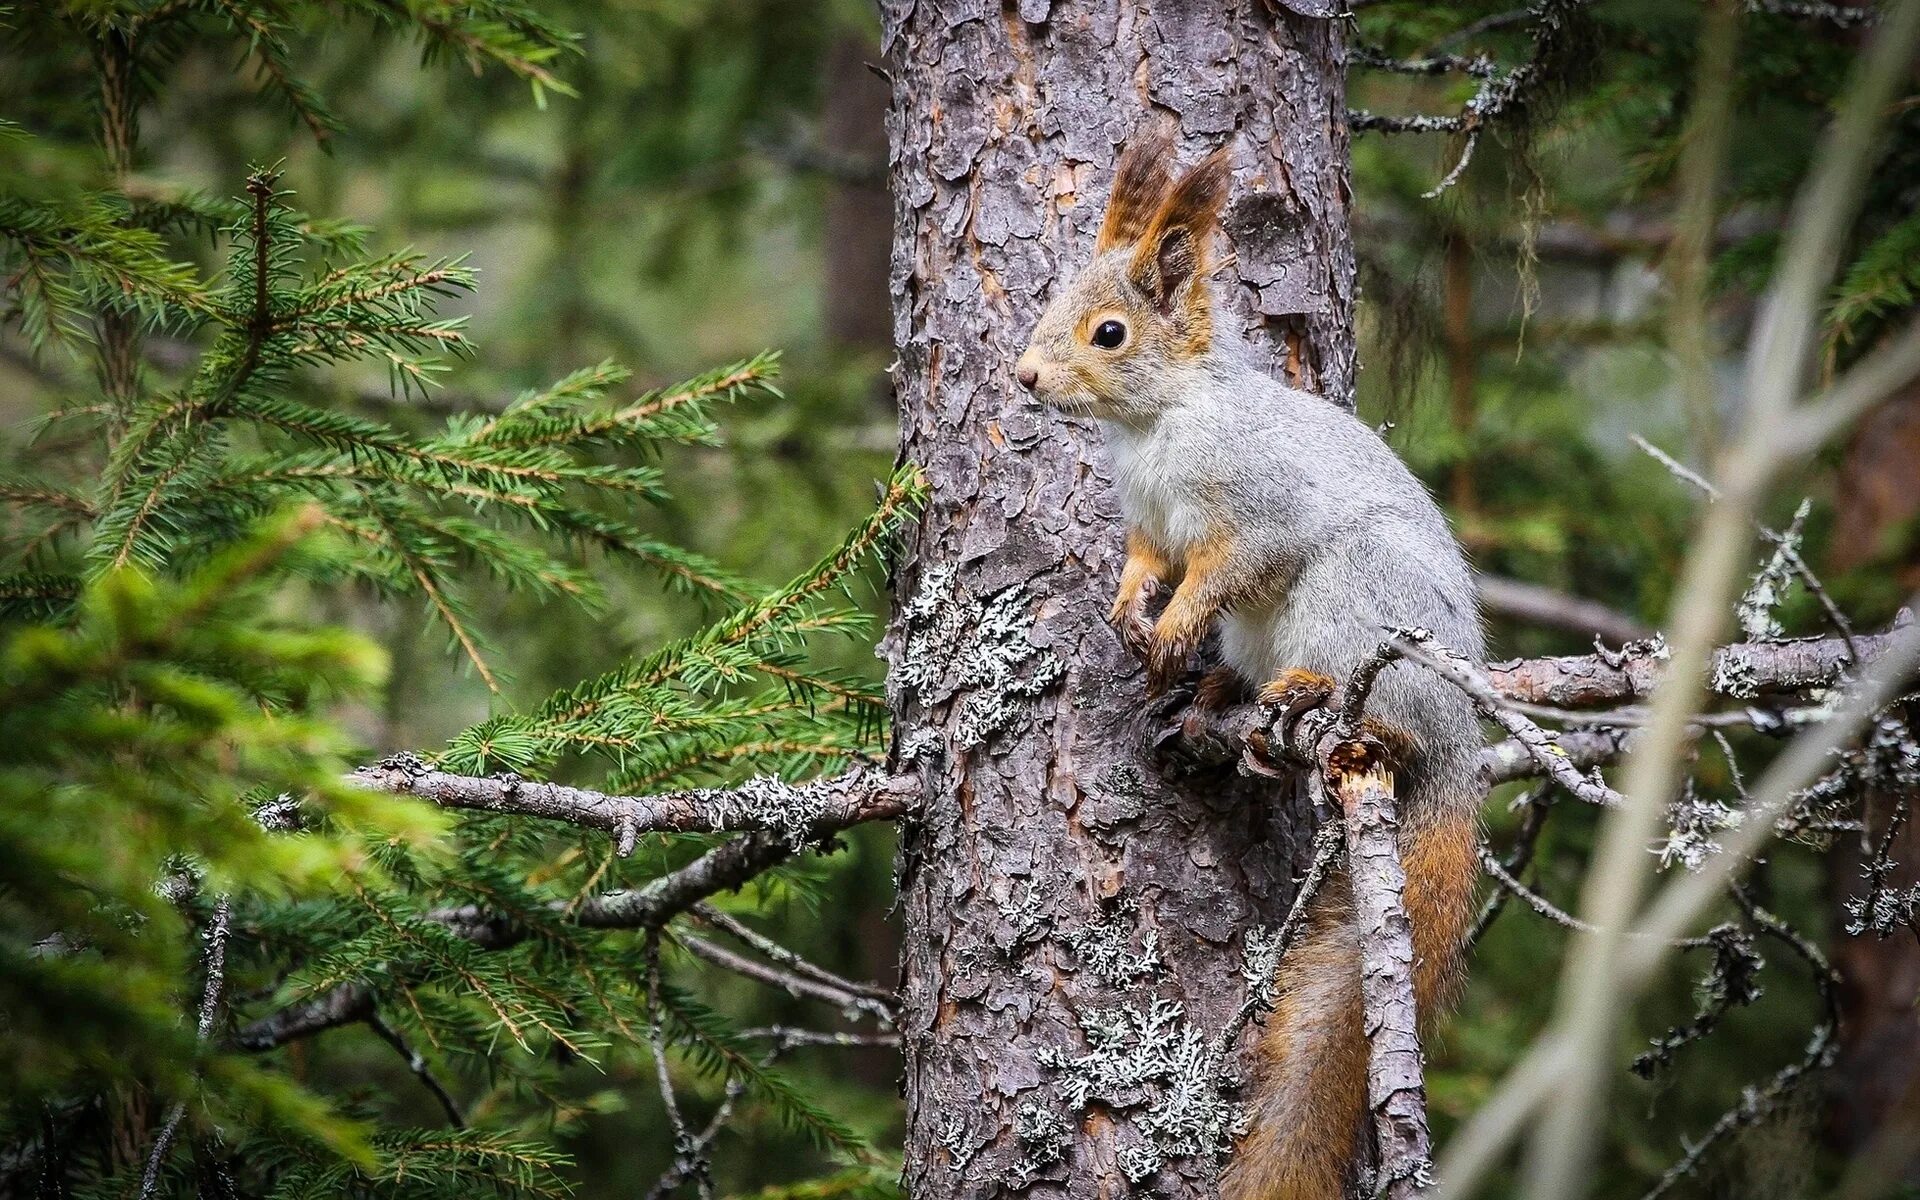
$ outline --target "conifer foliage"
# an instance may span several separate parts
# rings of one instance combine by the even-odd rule
[[[714,624],[520,712],[507,705],[418,766],[514,779],[555,771],[634,795],[767,775],[817,775],[871,750],[883,707],[873,692],[810,666],[809,643],[864,628],[849,587],[919,497],[910,474],[885,483],[877,512],[811,571],[771,591],[645,533],[630,515],[666,495],[658,447],[716,440],[715,406],[775,389],[772,354],[638,394],[615,364],[592,365],[493,411],[457,414],[427,435],[341,408],[315,383],[346,364],[379,363],[397,393],[422,393],[470,347],[460,322],[437,307],[474,283],[462,262],[375,251],[371,232],[301,212],[281,170],[257,168],[232,200],[132,185],[140,110],[188,45],[240,43],[265,89],[323,141],[340,125],[297,72],[299,30],[344,16],[372,19],[442,56],[505,69],[550,92],[569,38],[518,3],[94,0],[15,13],[15,33],[89,63],[105,159],[86,166],[21,123],[0,124],[0,313],[40,363],[89,362],[93,372],[0,471],[0,1093],[0,1190],[58,1195],[566,1195],[561,1138],[596,1106],[568,1076],[632,1067],[659,1081],[675,1162],[660,1190],[707,1189],[708,1149],[734,1109],[757,1104],[809,1132],[840,1168],[822,1187],[858,1192],[890,1174],[861,1137],[779,1074],[776,1060],[804,1034],[743,1030],[706,999],[687,954],[810,986],[884,1038],[885,999],[799,960],[705,898],[756,876],[774,893],[806,887],[798,837],[613,836],[522,816],[447,812],[348,783],[372,752],[342,732],[335,714],[379,685],[385,664],[376,646],[306,617],[321,602],[423,604],[488,688],[502,690],[501,630],[484,630],[472,598],[503,587],[554,603],[597,604],[596,563],[625,558],[710,599]],[[426,1103],[367,1091],[327,1095],[295,1079],[286,1046],[347,1026],[398,1051]],[[751,951],[744,955],[684,932],[695,921]],[[186,365],[148,360],[159,343],[189,348]],[[680,1102],[693,1089],[705,1128]]]

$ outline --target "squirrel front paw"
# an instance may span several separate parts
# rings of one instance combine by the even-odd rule
[[[1150,577],[1131,588],[1124,585],[1116,596],[1109,614],[1109,621],[1116,629],[1125,645],[1138,656],[1147,658],[1152,644],[1154,625],[1148,614],[1149,604],[1158,590],[1158,583]]]
[[[1161,696],[1184,676],[1193,657],[1198,650],[1205,628],[1189,633],[1170,626],[1164,618],[1153,632],[1146,654],[1148,691],[1151,696]]]
[[[1256,699],[1264,706],[1278,707],[1281,711],[1276,727],[1286,741],[1293,741],[1301,718],[1309,711],[1321,708],[1332,698],[1336,685],[1333,679],[1325,675],[1298,668],[1289,668],[1261,688]]]

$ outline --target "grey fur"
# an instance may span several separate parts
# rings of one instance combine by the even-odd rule
[[[1395,626],[1422,626],[1477,662],[1485,656],[1475,588],[1464,553],[1432,495],[1374,430],[1345,409],[1272,380],[1253,365],[1236,339],[1216,339],[1202,354],[1182,356],[1175,348],[1185,332],[1178,315],[1141,311],[1148,303],[1125,277],[1125,249],[1104,253],[1043,313],[1023,362],[1039,370],[1037,394],[1046,404],[1099,418],[1126,520],[1177,560],[1225,526],[1235,534],[1226,577],[1259,581],[1262,600],[1228,609],[1221,621],[1223,654],[1238,674],[1256,688],[1291,667],[1345,679]],[[1366,712],[1412,734],[1422,750],[1404,799],[1407,818],[1421,820],[1429,796],[1476,806],[1476,761],[1482,741],[1474,709],[1458,689],[1417,666],[1398,665],[1381,674]],[[1104,385],[1094,385],[1069,365],[1103,353],[1075,337],[1089,312],[1111,310],[1131,320],[1128,343],[1103,366]]]

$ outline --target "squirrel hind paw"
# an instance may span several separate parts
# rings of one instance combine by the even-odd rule
[[[1307,709],[1325,704],[1331,697],[1335,689],[1335,682],[1330,676],[1298,668],[1289,668],[1260,689],[1257,699],[1260,704],[1268,706],[1286,706],[1288,719],[1292,720]]]
[[[1231,667],[1219,666],[1209,671],[1201,678],[1192,701],[1192,707],[1203,712],[1219,712],[1231,707],[1245,698],[1245,687],[1241,678]]]

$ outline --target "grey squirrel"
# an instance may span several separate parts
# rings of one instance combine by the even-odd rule
[[[1122,156],[1090,264],[1047,305],[1015,370],[1018,382],[1050,407],[1099,419],[1127,525],[1127,556],[1111,615],[1123,639],[1146,658],[1150,691],[1161,693],[1179,678],[1217,618],[1224,665],[1201,680],[1194,704],[1222,706],[1247,688],[1294,711],[1323,702],[1395,626],[1419,626],[1476,660],[1485,655],[1475,590],[1463,552],[1431,495],[1375,431],[1333,403],[1277,383],[1247,360],[1236,336],[1216,338],[1209,242],[1232,178],[1223,150],[1173,180],[1173,147],[1162,134],[1135,139]],[[1365,1109],[1367,1051],[1361,1024],[1358,953],[1348,882],[1341,876],[1325,885],[1303,938],[1284,956],[1259,1052],[1250,1127],[1226,1167],[1221,1192],[1231,1200],[1338,1200],[1351,1170]],[[1381,674],[1367,702],[1368,724],[1398,779],[1407,906],[1415,937],[1417,999],[1424,1018],[1444,1005],[1456,981],[1478,873],[1480,728],[1468,699],[1432,672],[1401,667]],[[1161,587],[1174,589],[1161,616],[1150,620],[1149,603]]]

